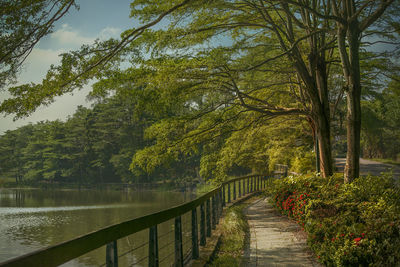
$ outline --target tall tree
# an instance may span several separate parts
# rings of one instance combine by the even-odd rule
[[[339,1],[330,1],[333,15],[337,25],[336,29],[338,38],[337,44],[340,55],[344,77],[346,81],[347,111],[347,153],[345,169],[345,182],[350,182],[359,175],[360,142],[361,124],[361,96],[362,92],[361,83],[360,56],[360,47],[363,34],[375,22],[381,18],[387,8],[395,2],[394,0],[368,1],[345,0]]]

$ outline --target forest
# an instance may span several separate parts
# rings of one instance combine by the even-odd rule
[[[207,179],[220,178],[224,175],[241,175],[261,170],[265,172],[272,171],[275,164],[288,164],[292,172],[303,173],[315,171],[315,154],[313,150],[313,138],[308,125],[298,120],[277,120],[273,122],[260,121],[239,132],[227,132],[211,143],[198,144],[196,151],[189,154],[179,153],[166,157],[158,164],[144,165],[139,153],[146,153],[146,149],[150,149],[163,133],[152,133],[148,128],[154,124],[173,117],[173,110],[167,113],[147,112],[141,106],[139,97],[112,96],[99,100],[90,108],[79,107],[74,114],[65,121],[46,121],[27,125],[5,133],[0,138],[0,177],[12,179],[17,183],[48,182],[89,184],[102,183],[138,183],[168,180],[189,181],[201,176]],[[362,101],[363,117],[361,136],[362,154],[363,158],[381,158],[398,160],[400,151],[400,96],[398,92],[399,85],[393,82],[381,92],[373,92],[369,97]],[[335,139],[333,143],[334,156],[345,157],[345,133],[342,118],[344,111],[339,109],[333,128]],[[244,122],[231,122],[231,128]]]
[[[4,50],[0,56],[2,66],[1,85],[11,96],[0,103],[0,112],[20,118],[28,116],[39,107],[51,104],[57,96],[73,92],[89,82],[94,82],[89,97],[94,103],[91,108],[80,107],[67,121],[42,122],[7,132],[1,136],[1,177],[14,178],[16,182],[45,180],[50,181],[89,183],[108,182],[138,182],[195,177],[206,180],[224,181],[229,175],[271,171],[277,163],[289,165],[292,172],[303,173],[318,171],[323,178],[334,174],[334,156],[346,157],[345,182],[350,182],[359,176],[359,157],[399,159],[400,118],[399,11],[397,1],[222,1],[132,1],[131,17],[139,21],[141,25],[125,30],[118,39],[98,40],[75,51],[63,53],[60,65],[52,65],[42,82],[16,85],[16,77],[27,56],[41,38],[51,33],[54,22],[68,15],[68,9],[79,6],[74,0],[59,0],[54,2],[43,0],[33,4],[28,2],[8,3],[6,18],[0,40]]]

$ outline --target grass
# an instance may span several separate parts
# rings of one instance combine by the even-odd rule
[[[244,203],[237,205],[231,206],[227,211],[226,215],[223,219],[222,224],[222,234],[221,243],[217,254],[215,259],[211,264],[211,266],[228,266],[232,267],[236,266],[240,266],[245,246],[246,236],[249,230],[249,227],[245,216],[243,211],[249,204]]]
[[[382,159],[378,158],[375,158],[371,159],[371,160],[387,164],[390,164],[400,166],[400,162],[390,159]]]

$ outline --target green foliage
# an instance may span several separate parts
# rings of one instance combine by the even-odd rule
[[[349,184],[343,184],[343,179],[338,175],[326,179],[310,176],[291,177],[275,181],[269,190],[274,206],[283,213],[296,220],[308,234],[308,243],[321,262],[328,266],[354,266],[358,265],[365,266],[393,266],[400,261],[400,206],[399,189],[390,175],[384,175],[379,177],[373,176],[361,177]]]
[[[362,137],[361,141],[364,157],[369,158],[389,158],[396,160],[398,155],[400,154],[400,115],[398,111],[400,110],[400,103],[399,84],[394,81],[392,81],[386,89],[379,95],[368,101],[363,101],[362,104],[363,111],[362,124]]]
[[[309,150],[310,151],[304,151],[304,149],[298,149],[297,153],[295,155],[292,159],[291,164],[291,171],[301,174],[307,174],[307,173],[315,171],[315,153]]]
[[[16,183],[31,182],[48,182],[79,183],[130,182],[148,182],[166,179],[190,178],[196,177],[196,164],[198,164],[198,157],[178,157],[171,159],[170,164],[154,167],[152,175],[140,169],[129,170],[129,166],[136,151],[149,145],[149,141],[143,140],[144,132],[149,120],[156,120],[136,107],[135,97],[125,98],[120,95],[108,98],[98,98],[98,103],[91,109],[79,107],[73,116],[68,119],[65,123],[60,121],[42,122],[32,125],[25,126],[13,131],[6,132],[0,139],[1,176],[14,178]]]
[[[21,0],[19,1],[1,1],[0,6],[0,14],[1,18],[0,27],[0,47],[3,47],[0,51],[0,89],[11,83],[15,83],[16,76],[21,69],[23,63],[34,47],[38,43],[40,39],[52,32],[54,23],[67,13],[71,6],[76,6],[75,0],[37,0],[33,1],[27,0]]]

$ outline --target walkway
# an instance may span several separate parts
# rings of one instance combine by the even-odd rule
[[[320,266],[318,263],[314,262],[306,244],[306,235],[297,224],[276,212],[266,198],[255,200],[247,209],[246,214],[250,228],[250,244],[245,253],[245,258],[243,266],[294,266]]]
[[[400,167],[398,166],[387,164],[382,163],[370,160],[360,158],[360,174],[363,175],[371,174],[374,175],[379,175],[383,172],[388,172],[392,170],[395,178],[398,179],[400,178]],[[339,172],[343,172],[346,160],[345,158],[336,158],[335,161]]]
[[[279,214],[268,202],[266,198],[256,200],[246,208],[246,214],[250,228],[250,240],[248,248],[246,250],[243,265],[244,267],[263,266],[323,266],[316,262],[306,244],[306,233],[302,231],[298,225],[286,217]],[[363,176],[369,173],[373,175],[378,175],[382,172],[386,172],[393,170],[394,175],[398,180],[400,176],[400,167],[364,159],[360,159],[360,172]],[[336,163],[339,172],[344,170],[345,158],[336,158]]]

